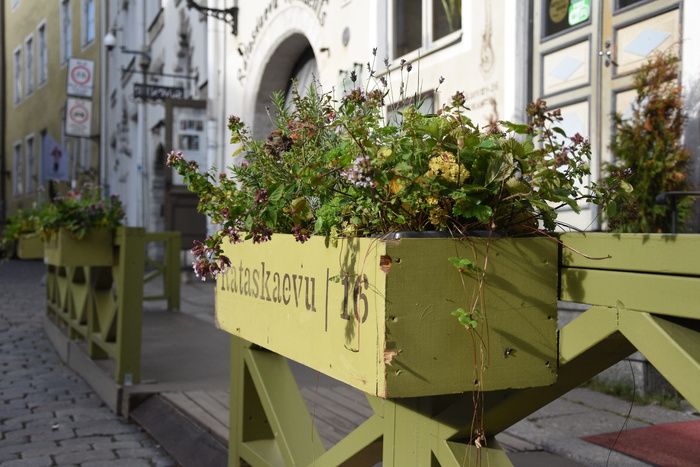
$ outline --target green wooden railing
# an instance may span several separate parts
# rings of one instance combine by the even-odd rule
[[[179,254],[180,234],[176,232],[162,233],[146,233],[143,228],[120,227],[114,234],[114,260],[112,266],[61,266],[47,265],[47,315],[60,328],[64,329],[69,339],[85,341],[87,354],[94,359],[113,358],[115,365],[114,378],[120,384],[136,384],[140,382],[140,368],[142,308],[144,299],[165,299],[169,310],[178,310],[180,305]],[[144,283],[159,275],[163,275],[163,293],[156,296],[144,296]],[[147,245],[154,242],[163,243],[164,261],[160,263],[147,256]],[[151,274],[145,275],[146,263],[153,267]]]
[[[386,465],[456,466],[469,465],[512,466],[494,438],[497,434],[614,364],[638,350],[656,367],[695,408],[700,408],[700,235],[619,235],[594,233],[590,234],[563,234],[559,266],[560,300],[593,305],[559,332],[557,382],[549,386],[523,389],[397,399],[383,399],[367,395],[374,415],[328,451],[324,447],[285,358],[233,337],[232,354],[229,465],[236,466],[243,460],[255,466],[306,465],[323,466],[352,465],[371,465],[381,461]],[[590,259],[573,251],[592,257],[611,257],[606,259]]]

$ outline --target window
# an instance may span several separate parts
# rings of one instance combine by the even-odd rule
[[[14,52],[13,59],[13,67],[14,99],[14,103],[19,104],[21,100],[22,94],[22,83],[21,79],[22,73],[22,65],[21,48],[17,48]]]
[[[21,143],[17,142],[13,148],[13,195],[17,197],[21,196],[24,190],[23,184],[24,178],[23,161],[21,155]]]
[[[82,20],[83,30],[83,45],[89,44],[93,42],[95,38],[95,0],[83,0],[83,16]]]
[[[61,32],[61,64],[63,65],[67,64],[72,55],[71,24],[71,9],[70,0],[61,0],[60,10]]]
[[[570,0],[566,1],[556,0],[547,0],[545,16],[543,23],[544,27],[544,36],[547,37],[570,29],[589,20],[591,11],[590,6],[590,0]]]
[[[26,190],[29,194],[37,189],[36,159],[35,144],[35,140],[34,135],[31,135],[26,138],[25,143],[26,178]]]
[[[25,80],[26,94],[29,95],[33,93],[34,89],[34,38],[32,34],[25,40]]]
[[[38,57],[37,55],[38,75],[38,85],[41,86],[47,82],[48,74],[48,55],[46,33],[46,23],[44,22],[37,27],[37,49]]]
[[[438,41],[460,30],[462,26],[461,15],[461,0],[394,0],[392,4],[393,44],[392,52],[394,57],[398,57],[419,49],[428,49],[434,47]]]

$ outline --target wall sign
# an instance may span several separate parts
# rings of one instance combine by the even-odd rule
[[[161,101],[167,98],[180,99],[184,99],[184,88],[180,87],[172,87],[153,85],[135,83],[133,90],[134,92],[133,97],[137,99],[142,99],[148,101]]]
[[[86,137],[91,137],[92,106],[92,102],[87,99],[73,98],[68,98],[66,108],[66,123],[65,134],[69,136]]]
[[[67,85],[67,94],[70,96],[83,97],[87,97],[91,98],[93,96],[94,82],[94,60],[71,58],[69,62]]]

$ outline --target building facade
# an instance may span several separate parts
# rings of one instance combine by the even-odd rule
[[[88,182],[97,184],[99,177],[99,65],[101,32],[99,22],[101,2],[97,0],[53,0],[41,3],[42,8],[37,8],[37,3],[29,0],[9,0],[2,3],[4,21],[3,28],[4,83],[2,104],[3,112],[2,182],[0,186],[0,221],[19,210],[29,208],[38,201],[46,201],[50,193],[58,193]]]
[[[183,147],[190,151],[206,152],[207,142],[204,116],[208,85],[206,37],[206,18],[195,10],[187,9],[185,0],[109,0],[105,12],[105,34],[110,36],[109,46],[104,49],[105,90],[102,134],[103,184],[109,192],[119,194],[124,204],[129,225],[144,226],[150,231],[179,230],[186,235],[192,229],[191,236],[201,235],[205,230],[203,217],[196,215],[196,201],[181,184],[173,186],[170,171],[166,171],[166,154],[174,148],[167,138],[174,129]]]
[[[657,51],[673,50],[681,56],[688,119],[685,143],[694,153],[692,177],[696,186],[700,179],[697,99],[700,56],[691,45],[698,40],[696,29],[684,26],[700,13],[697,2],[673,0],[482,0],[441,1],[437,0],[268,0],[260,2],[240,2],[236,35],[223,24],[216,25],[210,20],[208,39],[210,88],[209,113],[219,145],[210,166],[224,167],[232,163],[225,127],[226,115],[236,114],[252,127],[254,136],[264,138],[271,128],[267,111],[272,91],[287,91],[291,77],[308,84],[311,74],[327,90],[341,91],[349,86],[348,75],[355,70],[359,84],[367,83],[369,63],[378,76],[387,76],[394,91],[388,95],[396,101],[402,82],[409,93],[420,93],[431,108],[439,108],[457,91],[464,92],[474,120],[482,125],[498,119],[526,122],[525,109],[528,103],[543,97],[551,108],[561,108],[566,132],[590,137],[593,148],[592,177],[598,179],[603,163],[612,159],[608,147],[612,133],[611,113],[628,110],[634,94],[630,89],[635,70]],[[599,229],[601,224],[595,209],[585,204],[581,215],[563,211],[560,219],[581,229]],[[237,3],[229,0],[208,1],[208,5],[223,9]],[[406,73],[406,63],[412,64],[412,73]]]

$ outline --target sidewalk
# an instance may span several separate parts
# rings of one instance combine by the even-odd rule
[[[611,433],[616,434],[637,428],[650,427],[662,424],[696,421],[700,424],[700,417],[691,406],[684,406],[688,411],[676,411],[656,405],[641,406],[585,388],[577,388],[511,427],[497,437],[515,467],[648,466],[652,464],[581,439],[588,436]],[[327,447],[338,441],[372,413],[363,396],[354,390],[303,366],[292,363],[291,365],[308,405],[316,408],[316,420]],[[211,281],[204,282],[195,279],[182,283],[182,311],[213,325],[214,285]],[[350,412],[336,408],[338,391],[345,391],[343,400],[352,400],[355,404],[354,410]],[[325,422],[324,418],[330,420],[344,418],[345,428]],[[684,464],[676,464],[689,467],[700,465],[700,460],[690,459]]]
[[[45,294],[43,282],[44,266],[41,261],[12,261],[0,263],[0,463],[3,467],[76,465],[81,467],[118,466],[130,467],[175,466],[175,461],[136,425],[112,412],[85,381],[64,365],[42,329],[42,319],[45,309]]]
[[[224,465],[226,440],[228,433],[228,336],[214,327],[214,282],[182,281],[181,312],[164,312],[159,302],[145,302],[142,384],[128,388],[128,393],[146,400],[130,413],[130,422],[111,412],[85,382],[62,363],[41,329],[41,321],[44,312],[43,265],[39,262],[13,261],[0,266],[0,466],[49,466],[58,465],[103,466],[176,465],[173,456],[194,455],[198,460],[194,465],[206,467]],[[686,427],[679,422],[700,421],[700,416],[653,405],[641,406],[579,387],[518,423],[497,437],[516,467],[537,466],[569,467],[582,466],[645,466],[649,463],[581,439],[586,436],[625,432],[640,427]],[[362,393],[293,362],[292,368],[308,406],[313,406],[316,422],[325,444],[331,446],[372,414]],[[673,450],[659,438],[651,438],[647,444],[658,447],[658,451]],[[674,465],[697,465],[697,458]],[[693,446],[686,444],[687,449],[672,449],[682,455]],[[345,408],[337,404],[338,394],[342,394]],[[138,422],[151,436],[141,431],[134,421]],[[177,355],[187,353],[187,361]],[[171,450],[166,454],[159,444]]]

